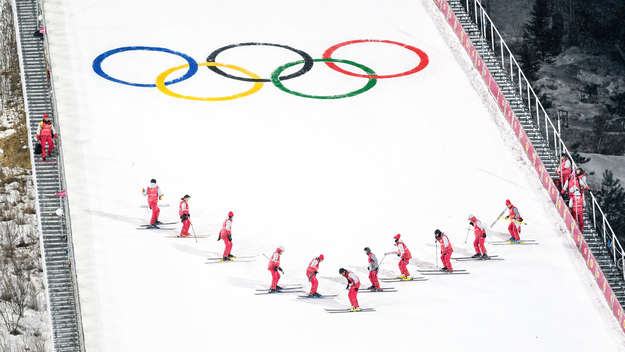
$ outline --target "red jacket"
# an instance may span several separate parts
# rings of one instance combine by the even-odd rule
[[[280,258],[281,252],[278,248],[276,251],[275,250],[269,261],[268,268],[270,270],[274,270],[274,268],[280,267]]]
[[[567,158],[563,160],[561,160],[561,161],[558,168],[555,172],[560,176],[560,180],[562,186],[563,185],[569,177],[571,173],[571,164],[570,160]]]
[[[190,215],[189,214],[189,208],[188,204],[186,200],[181,200],[180,204],[179,205],[179,216],[181,216],[184,214]]]
[[[441,249],[441,253],[444,254],[454,251],[453,250],[452,246],[448,238],[445,234],[443,234],[436,240],[440,243]]]
[[[473,222],[474,229],[474,233],[477,238],[486,234],[486,228],[482,225],[481,221],[477,220],[476,216],[471,219],[472,224]]]
[[[146,194],[148,198],[148,203],[153,203],[157,202],[159,197],[161,195],[158,184],[157,186],[153,187],[148,186],[146,192]]]
[[[512,205],[509,209],[509,218],[517,221],[521,221],[521,217],[519,212],[517,208],[516,207]]]
[[[347,279],[350,286],[355,288],[359,288],[360,284],[360,281],[356,274],[350,271],[347,271],[346,279]]]
[[[222,239],[226,239],[227,237],[231,235],[231,230],[232,222],[230,218],[229,218],[225,220],[220,231],[220,236]]]
[[[309,276],[312,274],[313,274],[318,271],[319,266],[320,262],[318,257],[315,257],[309,264],[309,265],[306,272],[307,276]]]
[[[399,256],[403,259],[409,260],[412,258],[409,250],[402,240],[398,240],[400,241],[397,241],[396,245],[398,249],[398,256]]]

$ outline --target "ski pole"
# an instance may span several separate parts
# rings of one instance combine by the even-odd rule
[[[436,240],[435,242],[435,262],[437,270],[438,268],[438,263],[437,252],[438,244]]]
[[[193,231],[196,244],[197,244],[198,240],[197,242],[197,236],[195,231],[194,228],[193,224],[190,222],[192,230]]]
[[[464,244],[466,244],[468,239],[468,235],[470,230],[470,226],[469,228],[468,226],[467,231],[465,238]]]
[[[500,214],[498,216],[493,222],[490,226],[490,228],[492,228],[502,216],[505,212],[507,208],[504,208]]]

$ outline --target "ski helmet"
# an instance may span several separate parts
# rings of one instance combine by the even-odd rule
[[[189,198],[191,198],[191,196],[187,194],[186,194],[180,199],[183,200]]]
[[[364,251],[368,253],[372,251],[371,250],[369,247],[365,247],[364,250]]]
[[[43,118],[47,118],[50,116],[46,113],[44,113],[43,116]]]
[[[474,216],[473,214],[469,214],[467,218],[467,220],[471,220],[475,217]]]
[[[505,202],[506,206],[509,207],[513,204],[511,202],[508,198]]]
[[[285,251],[284,246],[280,245],[277,249],[278,251],[283,252]]]
[[[399,234],[398,234],[394,236],[394,238],[396,241],[400,239],[401,235]]]
[[[579,175],[583,174],[584,172],[585,171],[581,168],[577,168],[576,170],[576,174]]]
[[[233,217],[233,215],[234,215],[232,211],[229,211],[228,216],[229,217]]]
[[[442,234],[442,232],[438,229],[437,228],[434,232],[436,238],[440,237]]]
[[[324,260],[324,255],[322,254],[321,253],[318,257],[319,260],[322,261]]]
[[[347,270],[343,268],[340,268],[339,270],[339,274],[343,275],[343,274],[347,272]]]
[[[151,179],[150,182],[151,183],[155,183],[158,182],[154,179]]]

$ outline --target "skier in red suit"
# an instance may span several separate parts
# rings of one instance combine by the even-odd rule
[[[509,215],[505,218],[510,221],[508,228],[508,230],[511,236],[509,240],[519,244],[520,238],[521,226],[521,222],[523,222],[523,218],[521,217],[519,212],[517,208],[512,204],[510,200],[506,200],[506,205],[509,210]]]
[[[572,170],[571,167],[571,163],[566,154],[562,152],[560,163],[556,171],[557,175],[559,176],[558,181],[559,179],[559,184],[557,185],[561,190],[565,188],[563,186],[570,176]]]
[[[228,214],[228,218],[224,222],[220,231],[217,241],[223,240],[225,244],[222,261],[228,261],[235,256],[231,255],[232,244],[232,240],[231,229],[233,216],[233,212],[231,210]]]
[[[410,252],[406,245],[400,239],[401,235],[398,234],[394,237],[395,241],[395,245],[397,248],[397,255],[401,258],[398,265],[401,273],[400,278],[403,280],[411,280],[410,274],[407,268],[407,265],[412,257]]]
[[[47,154],[51,153],[54,147],[53,138],[57,138],[57,135],[47,113],[43,113],[43,119],[39,125],[36,134],[36,138],[40,141],[41,145],[42,160],[46,160],[46,144],[48,145],[48,149]]]
[[[325,255],[321,254],[317,257],[313,258],[308,267],[306,271],[306,275],[308,279],[311,283],[311,289],[309,293],[309,297],[322,297],[317,291],[318,285],[318,281],[316,277],[319,269],[319,264],[324,260],[324,256]]]
[[[160,208],[158,206],[158,201],[162,200],[163,194],[159,187],[156,183],[156,179],[151,179],[150,183],[146,191],[145,187],[142,191],[144,196],[147,196],[148,204],[149,207],[152,211],[152,215],[149,228],[158,228],[158,225],[162,223],[158,220],[160,212]]]
[[[379,283],[377,276],[379,268],[379,264],[376,256],[374,255],[369,247],[365,247],[364,250],[368,257],[368,262],[369,278],[372,285],[367,289],[371,290],[380,291],[382,290]]]
[[[283,272],[282,268],[280,266],[280,257],[284,250],[284,246],[279,246],[274,252],[269,260],[268,269],[271,273],[272,277],[272,281],[271,285],[270,292],[276,292],[282,288],[277,285],[280,278],[280,275],[278,271]]]
[[[569,178],[564,185],[563,192],[568,190],[569,196],[569,207],[573,213],[582,233],[584,228],[583,221],[584,195],[584,191],[589,189],[583,169],[577,168],[573,174]]]
[[[436,240],[440,243],[441,249],[441,259],[443,266],[442,271],[447,271],[452,272],[453,268],[450,260],[453,252],[452,246],[447,236],[438,229],[434,231]]]
[[[340,274],[347,279],[348,283],[347,288],[349,291],[348,295],[351,306],[351,311],[360,311],[360,310],[357,298],[358,291],[360,286],[360,282],[358,277],[354,273],[347,270],[343,268],[340,268],[339,271]]]
[[[179,207],[179,214],[181,221],[183,225],[179,237],[186,237],[190,236],[189,231],[188,231],[191,224],[190,219],[189,221],[190,216],[189,209],[188,200],[190,197],[187,193],[181,200]]]
[[[474,246],[476,254],[471,257],[475,258],[480,258],[486,260],[491,258],[488,255],[484,244],[486,236],[486,229],[484,225],[473,215],[469,215],[468,220],[470,221],[470,225],[473,226],[475,235]]]

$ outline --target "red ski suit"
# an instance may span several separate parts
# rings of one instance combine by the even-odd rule
[[[224,241],[225,245],[225,248],[223,253],[223,257],[227,257],[230,255],[232,247],[232,241],[231,232],[232,220],[229,216],[229,218],[225,220],[220,231],[220,238]]]
[[[453,271],[452,265],[450,259],[453,252],[453,249],[451,244],[448,238],[445,234],[443,234],[436,240],[440,243],[441,249],[441,260],[443,264],[444,267],[451,271]]]
[[[569,206],[581,230],[583,231],[583,219],[584,197],[584,191],[589,189],[586,181],[586,177],[584,174],[576,175],[574,172],[565,183],[565,189],[569,194]]]
[[[515,206],[511,205],[510,204],[508,218],[511,220],[519,221],[517,222],[511,221],[508,227],[508,232],[509,230],[510,236],[515,239],[513,240],[520,241],[521,223],[517,223],[522,221],[522,218],[518,210]]]
[[[152,211],[152,216],[149,224],[155,224],[158,219],[160,212],[160,208],[158,207],[158,203],[159,199],[162,195],[159,186],[155,184],[150,184],[144,192],[144,195],[147,196],[148,204],[149,207]]]
[[[280,249],[276,249],[276,250],[271,257],[268,265],[268,269],[271,273],[272,277],[271,289],[275,289],[277,288],[277,284],[280,278],[279,270],[280,266],[280,256],[282,252]]]
[[[412,257],[410,252],[406,245],[405,245],[403,241],[399,240],[397,241],[396,242],[397,250],[397,254],[400,258],[399,264],[398,264],[401,274],[406,276],[410,276],[410,274],[407,268],[407,265]]]
[[[315,257],[309,264],[309,265],[306,271],[306,275],[309,280],[311,283],[311,289],[309,293],[309,294],[313,294],[316,293],[318,286],[318,281],[316,277],[317,272],[319,267],[320,261],[318,257]]]
[[[190,235],[188,231],[191,223],[190,224],[189,215],[189,207],[187,201],[183,199],[180,203],[179,206],[179,215],[181,219],[183,225],[180,234],[181,237],[186,237]],[[187,215],[183,221],[182,219],[183,215]]]
[[[488,254],[484,245],[486,236],[486,228],[482,225],[481,221],[477,220],[475,216],[471,220],[472,224],[473,222],[475,238],[474,243],[474,248],[477,254]]]
[[[358,277],[353,272],[347,271],[346,275],[344,275],[348,281],[349,292],[348,295],[351,306],[355,308],[359,308],[357,297],[358,290],[360,286],[360,281]]]
[[[565,188],[563,187],[565,183],[569,178],[571,173],[571,163],[569,159],[568,158],[564,158],[560,163],[558,168],[556,171],[559,177],[560,184],[559,186],[561,190]]]
[[[371,282],[372,286],[379,289],[380,285],[377,276],[379,265],[377,259],[377,258],[372,252],[368,252],[368,259],[369,267],[368,265],[369,273],[369,278]]]
[[[38,130],[36,134],[36,138],[40,140],[41,145],[42,149],[42,158],[46,159],[46,153],[50,154],[53,150],[54,146],[53,138],[56,138],[56,134],[53,126],[51,121],[42,120],[39,126]],[[46,143],[48,146],[48,151],[46,152]]]

